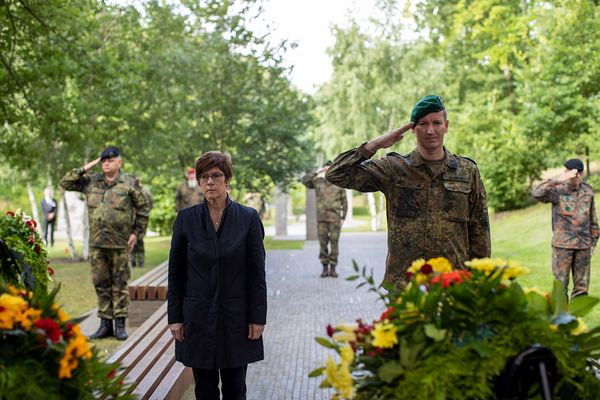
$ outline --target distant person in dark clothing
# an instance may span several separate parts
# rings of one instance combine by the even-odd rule
[[[43,219],[42,227],[43,231],[43,239],[46,245],[54,246],[54,234],[56,222],[57,203],[53,196],[52,188],[48,187],[44,191],[44,197],[41,202],[41,207]]]
[[[262,335],[266,324],[267,302],[267,291],[265,277],[264,229],[257,211],[231,200],[227,191],[228,186],[233,174],[233,167],[229,155],[214,150],[201,155],[196,164],[196,176],[205,199],[202,203],[180,210],[174,224],[169,261],[168,321],[170,330],[176,341],[175,351],[176,359],[193,370],[195,382],[195,394],[197,399],[220,399],[222,394],[224,399],[246,400],[246,373],[248,364],[264,359]]]

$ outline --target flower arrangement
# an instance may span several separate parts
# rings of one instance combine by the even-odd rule
[[[354,263],[357,274],[347,279],[356,280],[362,276],[364,280],[359,286],[369,284],[385,303],[386,308],[378,319],[369,324],[360,320],[355,323],[327,327],[327,337],[316,337],[317,342],[339,354],[339,361],[329,356],[325,366],[312,371],[310,377],[324,376],[321,386],[335,389],[335,399],[479,399],[502,398],[500,387],[508,365],[534,343],[553,354],[556,369],[551,388],[555,398],[600,398],[600,383],[592,371],[598,364],[592,360],[600,355],[600,328],[588,330],[581,318],[600,301],[590,296],[577,297],[568,304],[564,288],[557,280],[551,293],[521,287],[515,278],[527,272],[527,268],[499,259],[475,259],[466,263],[467,269],[456,269],[443,257],[426,260],[417,260],[409,267],[406,287],[398,289],[387,286],[387,293],[375,286],[372,277]],[[532,384],[526,398],[535,398],[541,385]]]
[[[31,290],[46,292],[52,271],[48,266],[48,262],[46,250],[40,237],[36,230],[37,222],[19,210],[15,212],[9,211],[4,216],[0,217],[0,240],[4,243],[0,243],[0,274],[8,283],[20,287],[25,287]]]
[[[122,379],[116,377],[116,365],[105,364],[90,346],[76,321],[70,318],[54,301],[58,288],[47,294],[43,292],[33,292],[0,283],[0,399],[94,399],[96,394],[103,393],[112,398],[127,398],[123,394],[129,389],[123,385]]]

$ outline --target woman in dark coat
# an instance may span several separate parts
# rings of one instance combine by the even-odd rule
[[[193,370],[196,385],[195,392],[197,399],[219,399],[219,374],[224,399],[246,399],[246,388],[245,381],[247,364],[264,359],[262,335],[266,322],[267,300],[265,270],[264,230],[258,214],[255,210],[230,200],[227,189],[233,174],[233,169],[229,155],[210,150],[196,161],[196,175],[205,198],[201,204],[179,211],[174,225],[169,262],[168,319],[170,330],[176,340],[176,359]]]

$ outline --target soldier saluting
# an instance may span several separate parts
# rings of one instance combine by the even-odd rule
[[[490,257],[491,248],[486,193],[477,166],[472,160],[452,154],[443,144],[449,124],[443,99],[436,95],[429,95],[418,101],[411,112],[411,121],[400,128],[392,130],[338,156],[326,174],[326,179],[339,186],[365,192],[381,191],[387,199],[388,251],[384,281],[402,285],[405,281],[406,271],[413,261],[420,258],[445,257],[458,268],[468,259]],[[402,155],[392,152],[377,160],[370,160],[379,149],[388,148],[403,138],[403,134],[411,129],[415,135],[417,146],[410,154]]]
[[[92,277],[98,300],[98,315],[101,320],[100,328],[89,337],[94,339],[114,336],[119,340],[127,339],[125,321],[128,315],[128,301],[127,282],[130,277],[130,270],[128,266],[129,252],[135,245],[137,240],[142,238],[148,224],[149,205],[136,178],[121,171],[122,161],[119,150],[115,147],[107,147],[99,158],[69,172],[60,180],[60,186],[66,190],[77,191],[85,194],[89,213],[90,238],[89,236]],[[101,163],[102,173],[89,173],[90,169]],[[113,319],[115,324],[113,331]]]

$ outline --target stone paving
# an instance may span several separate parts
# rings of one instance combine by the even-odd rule
[[[287,250],[269,251],[267,256],[268,314],[266,330],[264,336],[265,360],[249,365],[247,379],[249,400],[330,399],[332,392],[318,388],[323,378],[308,378],[308,373],[317,367],[324,366],[326,358],[334,353],[316,344],[314,336],[326,336],[325,329],[328,323],[351,322],[360,317],[367,321],[377,318],[384,309],[383,303],[378,301],[375,294],[368,292],[366,288],[355,289],[357,282],[345,281],[345,277],[353,274],[352,263],[353,258],[362,267],[373,268],[374,279],[378,282],[383,278],[386,249],[386,233],[342,233],[340,244],[340,255],[338,268],[339,278],[320,278],[321,266],[318,259],[319,245],[317,241],[306,241],[303,250]]]

